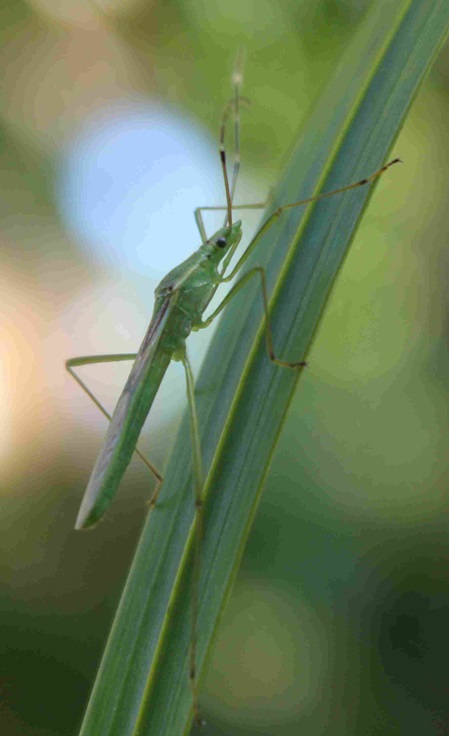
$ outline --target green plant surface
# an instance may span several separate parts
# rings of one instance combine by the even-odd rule
[[[81,731],[84,736],[174,735],[188,732],[192,718],[188,671],[190,636],[190,580],[194,517],[188,418],[183,419],[157,506],[147,520],[110,636]],[[266,356],[260,291],[255,285],[228,307],[214,336],[196,387],[204,464],[208,472],[200,581],[198,663],[201,674],[223,609],[235,577],[271,457],[300,374],[273,366]],[[273,207],[351,183],[378,169],[387,158],[414,97],[449,29],[449,6],[446,1],[411,0],[395,3],[381,0],[375,4],[301,132],[284,177],[274,196]],[[277,354],[292,361],[306,357],[333,285],[373,188],[368,186],[285,215],[265,236],[251,261],[266,268],[271,304],[271,319]],[[395,177],[394,167],[386,176]],[[296,553],[301,560],[300,542]]]

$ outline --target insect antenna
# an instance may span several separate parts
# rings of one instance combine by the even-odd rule
[[[234,89],[234,95],[227,103],[223,112],[220,125],[220,156],[225,186],[227,209],[224,224],[232,225],[232,206],[240,164],[240,104],[242,101],[249,104],[249,100],[241,96],[240,92],[242,87],[243,77],[244,50],[241,46],[238,50],[232,78],[232,82]],[[225,139],[227,121],[232,110],[234,117],[234,160],[231,185],[230,183],[227,169]]]

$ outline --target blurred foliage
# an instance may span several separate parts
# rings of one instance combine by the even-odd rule
[[[335,734],[445,734],[448,727],[446,621],[449,606],[447,496],[447,411],[448,377],[446,268],[449,215],[446,204],[449,56],[445,48],[421,93],[394,150],[406,161],[399,174],[379,186],[340,279],[274,459],[234,597],[226,614],[205,690],[209,734],[321,733],[323,711]],[[96,320],[103,288],[119,275],[85,251],[66,230],[54,201],[58,169],[68,143],[95,113],[132,93],[152,97],[182,109],[214,134],[224,101],[229,94],[229,72],[237,45],[245,45],[248,57],[244,91],[253,101],[242,130],[242,155],[247,175],[269,188],[289,151],[289,145],[370,3],[363,1],[190,0],[117,2],[113,21],[99,18],[88,2],[33,0],[0,6],[2,70],[0,147],[2,290],[2,514],[1,694],[0,731],[8,736],[51,736],[76,733],[138,532],[149,491],[146,475],[138,465],[127,474],[126,489],[103,525],[90,535],[72,533],[73,522],[103,426],[64,375],[63,360],[82,352],[80,318]],[[154,461],[161,463],[178,418],[175,410],[158,432]],[[142,283],[118,283],[129,299]]]

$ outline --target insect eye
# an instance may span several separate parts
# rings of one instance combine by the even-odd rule
[[[219,237],[216,241],[216,245],[221,248],[225,247],[227,245],[227,241],[225,237],[221,236],[223,237]]]

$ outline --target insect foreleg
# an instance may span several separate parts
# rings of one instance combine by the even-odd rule
[[[204,206],[196,208],[194,212],[195,221],[199,231],[202,242],[204,244],[207,240],[207,236],[204,224],[204,221],[202,213],[205,211],[226,211],[228,206],[222,205],[220,206]],[[264,209],[267,207],[268,201],[265,202],[250,204],[233,205],[233,210],[252,209]]]
[[[261,238],[271,227],[274,223],[285,211],[295,208],[326,198],[349,191],[356,188],[370,184],[383,174],[388,168],[397,163],[401,163],[400,159],[396,158],[383,166],[368,177],[343,187],[292,203],[277,208],[260,227],[253,239],[235,265],[230,273],[224,278],[224,273],[230,260],[224,260],[221,275],[224,281],[229,281],[233,279],[256,246]]]

